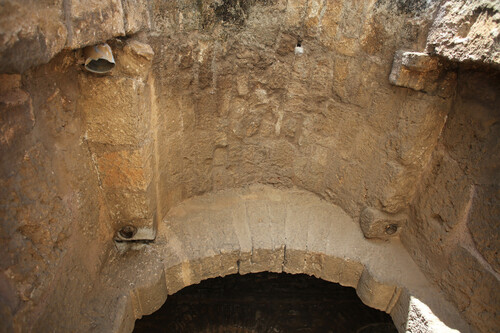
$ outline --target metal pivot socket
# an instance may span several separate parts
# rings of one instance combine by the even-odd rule
[[[112,70],[115,66],[115,62],[111,48],[107,43],[98,45],[90,46],[84,48],[83,52],[85,59],[84,65],[85,69],[91,72],[101,74],[106,73]]]
[[[360,218],[360,226],[365,238],[370,238],[386,239],[399,235],[403,226],[407,223],[408,217],[404,213],[392,214],[385,212],[373,207],[366,207],[361,211]]]
[[[129,225],[122,227],[118,232],[118,237],[121,239],[125,240],[129,240],[134,237],[137,232],[137,228],[133,226]]]

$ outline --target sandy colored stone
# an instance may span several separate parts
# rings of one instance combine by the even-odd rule
[[[151,152],[147,149],[144,148],[127,151],[106,152],[96,158],[104,186],[110,188],[125,188],[133,190],[146,190],[152,181]]]
[[[87,74],[81,76],[80,86],[82,90],[82,97],[80,107],[86,113],[87,127],[87,137],[89,141],[106,144],[121,145],[138,145],[143,143],[148,134],[150,126],[150,110],[146,110],[147,100],[145,94],[145,85],[140,81],[123,77],[114,78],[106,77],[102,78]]]
[[[123,10],[124,14],[125,32],[128,36],[129,35],[136,33],[140,31],[147,30],[151,27],[150,8],[147,1],[139,0],[127,0],[122,2]]]
[[[0,17],[0,72],[24,74],[0,77],[2,159],[0,183],[1,242],[0,287],[8,305],[0,310],[7,327],[21,331],[131,331],[134,319],[158,306],[166,290],[157,281],[164,267],[168,294],[212,276],[268,270],[310,274],[356,288],[366,268],[376,283],[374,288],[396,286],[429,307],[427,312],[410,299],[398,327],[435,330],[430,310],[447,326],[491,332],[498,326],[496,317],[498,273],[495,264],[498,163],[499,82],[495,59],[499,13],[492,1],[433,1],[182,1],[4,1]],[[391,213],[410,211],[407,226],[398,239],[367,241],[357,221],[364,207],[375,207]],[[113,48],[117,65],[109,75],[99,76],[82,70],[79,48],[107,41]],[[389,77],[397,49],[407,52],[404,63],[407,88],[391,85]],[[140,238],[151,240],[157,236],[154,242],[114,243],[117,230],[126,224],[136,224]],[[294,52],[299,41],[304,53]]]
[[[402,301],[398,301],[400,293],[395,289],[403,280],[406,286],[411,286],[405,297],[410,297],[416,293],[421,300],[417,308],[410,309],[405,318],[394,314],[400,324],[411,319],[413,324],[423,327],[438,327],[450,329],[428,310],[421,314],[418,309],[431,309],[435,314],[443,315],[448,325],[455,325],[459,322],[449,320],[454,317],[450,305],[440,308],[446,303],[427,282],[416,266],[406,259],[409,255],[396,243],[373,243],[363,239],[352,220],[347,215],[329,214],[330,218],[322,222],[344,231],[343,237],[359,241],[351,243],[356,249],[347,250],[349,241],[331,248],[327,252],[335,251],[337,255],[308,253],[305,247],[301,249],[281,251],[281,255],[275,256],[277,252],[256,248],[250,253],[229,252],[214,256],[208,253],[216,251],[217,241],[210,246],[216,247],[211,250],[205,248],[201,251],[191,250],[199,257],[180,263],[178,258],[170,253],[173,249],[176,253],[184,247],[180,242],[174,250],[172,243],[176,243],[182,239],[169,237],[171,227],[175,229],[178,236],[184,235],[183,242],[190,242],[189,231],[193,226],[186,225],[185,220],[195,221],[198,232],[205,233],[211,239],[218,234],[217,224],[225,214],[231,216],[233,209],[238,210],[242,202],[255,202],[265,198],[273,202],[282,200],[295,206],[300,205],[303,210],[310,209],[310,216],[315,216],[322,205],[328,210],[332,209],[329,205],[315,197],[302,191],[280,191],[266,186],[253,186],[247,189],[224,191],[191,199],[172,210],[160,227],[157,243],[149,249],[143,248],[144,253],[135,252],[134,257],[127,258],[131,268],[121,272],[123,277],[133,285],[136,278],[135,265],[155,268],[158,259],[166,266],[166,277],[168,292],[172,293],[182,287],[199,282],[198,272],[205,278],[220,276],[237,272],[241,274],[263,270],[272,271],[277,263],[283,265],[284,271],[292,271],[296,273],[323,274],[322,278],[333,281],[338,277],[343,285],[355,287],[363,300],[373,306],[389,311],[401,308]],[[208,222],[193,217],[208,214],[219,218]],[[156,288],[159,295],[164,294],[151,278],[146,278],[152,290]],[[357,251],[373,253],[378,255],[363,255]],[[251,220],[248,223],[258,225],[259,221]],[[399,254],[390,258],[387,253]],[[466,326],[461,326],[462,331],[467,332]],[[262,206],[270,201],[262,201]],[[147,260],[143,261],[144,255],[147,255]],[[254,244],[265,244],[258,241]],[[118,316],[126,316],[120,312]],[[148,277],[153,274],[148,271]],[[235,271],[236,266],[241,269]],[[118,262],[115,268],[120,267]],[[430,320],[434,322],[425,324]]]
[[[158,309],[165,302],[167,294],[167,290],[165,276],[163,271],[161,271],[160,274],[156,274],[157,283],[140,288],[137,288],[137,296],[140,303],[140,308],[143,315],[147,315],[152,313]]]
[[[483,0],[478,1],[445,1],[439,9],[427,39],[427,47],[428,51],[455,61],[468,61],[481,62],[498,66],[500,62],[500,54],[498,47],[500,30],[498,28],[500,20],[500,6],[497,1]]]
[[[498,224],[495,221],[500,214],[499,210],[500,208],[499,189],[497,185],[491,185],[489,186],[480,186],[474,188],[473,201],[468,222],[468,226],[477,248],[482,255],[497,273],[500,272],[500,257],[498,253],[500,249],[499,232]]]
[[[372,238],[385,239],[397,236],[408,222],[408,217],[403,214],[388,214],[370,207],[366,207],[361,213],[360,218],[360,225],[364,235],[367,238]]]
[[[365,269],[361,275],[356,290],[357,294],[362,301],[366,304],[372,307],[383,311],[387,311],[390,304],[395,296],[396,292],[396,288],[394,286],[386,285],[382,285],[371,276],[369,272]]]
[[[25,90],[21,88],[20,76],[15,74],[11,75],[4,74],[0,76],[1,83],[0,86],[0,119],[1,123],[0,128],[0,149],[5,150],[19,140],[25,135],[30,132],[35,124],[35,121],[31,99],[29,95]]]
[[[154,55],[154,53],[150,45],[141,42],[133,39],[128,41],[124,47],[122,52],[117,53],[117,70],[126,75],[143,79],[143,80],[147,78],[150,72],[151,65]]]
[[[117,0],[111,0],[101,1],[93,0],[87,1],[73,0],[69,7],[68,20],[70,20],[70,29],[68,33],[68,37],[67,46],[74,49],[89,45],[97,44],[117,36],[123,36],[125,33],[124,28],[123,11],[122,2]]]
[[[422,90],[431,92],[436,89],[436,82],[440,74],[438,68],[438,62],[437,58],[433,58],[424,53],[398,51],[395,56],[392,70],[389,79],[392,84],[399,86],[411,88],[418,91]]]
[[[29,1],[22,3],[18,1],[6,1],[2,3],[2,10],[0,14],[0,29],[1,33],[0,44],[0,73],[21,73],[33,66],[46,63],[62,50],[65,45],[68,32],[64,20],[63,2],[58,0],[43,3],[38,1]]]

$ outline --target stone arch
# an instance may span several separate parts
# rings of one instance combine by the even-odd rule
[[[157,240],[150,245],[127,243],[128,249],[111,261],[105,281],[109,290],[113,290],[115,302],[112,311],[109,332],[129,332],[133,330],[134,321],[159,309],[168,296],[186,287],[206,279],[233,274],[255,273],[264,271],[308,274],[324,280],[355,288],[359,297],[366,305],[389,313],[400,332],[411,331],[417,328],[426,331],[452,332],[451,326],[467,333],[467,326],[438,290],[429,283],[397,239],[385,241],[370,241],[364,238],[358,224],[340,208],[329,203],[308,192],[294,189],[283,190],[263,185],[254,185],[248,187],[223,191],[189,199],[172,209],[160,225]]]

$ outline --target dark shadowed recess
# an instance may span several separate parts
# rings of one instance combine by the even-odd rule
[[[388,314],[368,307],[361,302],[353,288],[345,287],[302,274],[295,275],[283,273],[258,273],[260,274],[234,275],[206,280],[197,285],[187,287],[173,295],[169,296],[165,304],[156,312],[137,321],[134,332],[228,332],[232,333],[245,332],[313,332],[324,333],[331,332],[388,333],[397,332]]]

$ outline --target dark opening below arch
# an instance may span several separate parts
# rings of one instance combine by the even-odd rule
[[[264,273],[241,275],[233,275],[205,280],[199,284],[186,287],[168,298],[164,305],[153,314],[136,321],[134,333],[147,332],[227,332],[231,333],[256,332],[358,332],[362,333],[375,332],[398,332],[387,313],[371,308],[363,304],[356,294],[355,289],[346,287],[302,274]]]

